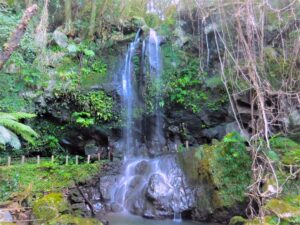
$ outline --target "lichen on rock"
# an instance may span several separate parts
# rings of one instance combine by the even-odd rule
[[[35,201],[33,205],[33,213],[37,220],[47,221],[58,217],[63,213],[68,211],[68,204],[64,197],[61,193],[51,193]]]

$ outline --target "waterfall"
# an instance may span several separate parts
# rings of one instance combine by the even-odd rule
[[[161,199],[164,199],[165,209],[169,213],[179,222],[180,213],[189,207],[183,199],[190,198],[191,192],[185,193],[183,190],[187,187],[182,170],[178,166],[176,162],[176,155],[163,155],[153,159],[143,155],[141,148],[141,143],[146,142],[155,143],[150,147],[159,152],[165,144],[163,128],[163,112],[160,105],[160,101],[162,85],[162,61],[160,45],[160,38],[154,29],[150,29],[149,37],[143,41],[141,46],[139,45],[140,41],[140,31],[138,32],[134,41],[129,46],[119,80],[120,84],[124,126],[123,131],[123,139],[124,161],[122,169],[123,173],[111,190],[111,204],[116,204],[125,210],[132,213],[143,215],[148,215],[152,212],[165,214],[161,212],[152,201],[156,202]],[[134,116],[134,110],[140,106],[141,99],[143,87],[137,86],[144,82],[137,82],[132,61],[137,51],[138,47],[141,47],[141,71],[140,75],[150,75],[138,79],[150,79],[151,84],[155,85],[156,94],[153,99],[154,104],[153,119],[146,119],[148,130],[150,134],[147,140],[142,139],[136,132],[138,124]]]
[[[174,212],[174,216],[173,220],[174,222],[181,223],[182,221],[181,213],[179,212]]]
[[[152,80],[152,83],[155,87],[156,92],[154,108],[155,112],[155,129],[153,137],[152,135],[152,139],[154,142],[156,147],[160,149],[164,146],[163,124],[162,111],[160,105],[160,98],[162,87],[162,81],[161,77],[162,73],[162,62],[160,46],[160,39],[155,30],[151,29],[150,30],[148,45],[148,52],[150,76]]]
[[[134,55],[139,42],[140,29],[136,34],[135,41],[131,42],[127,51],[125,59],[124,67],[121,74],[122,74],[121,87],[122,108],[124,111],[124,115],[123,117],[125,126],[123,130],[123,138],[124,144],[125,156],[131,155],[134,146],[133,123],[134,123],[133,118],[133,108],[137,101],[137,95],[134,87],[133,71],[134,67],[132,65],[132,59]]]

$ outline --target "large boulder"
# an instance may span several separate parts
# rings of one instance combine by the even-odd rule
[[[192,209],[195,205],[195,191],[189,187],[183,172],[177,163],[177,158],[176,154],[169,154],[157,157],[153,159],[146,158],[133,160],[126,164],[124,169],[125,173],[116,185],[116,190],[109,193],[114,196],[114,200],[122,204],[129,212],[149,218],[165,218],[172,217],[176,212],[180,213]],[[107,186],[109,182],[102,187]]]
[[[161,174],[154,174],[150,177],[147,189],[147,197],[151,198],[149,199],[159,200],[170,195],[171,188],[166,182],[164,178]]]
[[[35,201],[33,205],[33,213],[35,217],[36,218],[42,221],[48,221],[52,219],[56,218],[59,216],[63,213],[68,211],[69,207],[68,203],[65,199],[63,195],[60,193],[51,193]]]
[[[58,46],[62,48],[66,48],[68,45],[68,37],[62,32],[57,29],[56,29],[53,34],[53,39]]]
[[[113,189],[112,187],[116,186],[116,185],[118,181],[119,176],[114,176],[108,175],[110,176],[104,176],[100,178],[100,191],[102,199],[105,202],[109,202],[111,199],[112,201]]]

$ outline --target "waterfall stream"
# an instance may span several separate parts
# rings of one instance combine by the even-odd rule
[[[154,30],[150,28],[149,37],[141,42],[140,31],[137,32],[135,39],[129,46],[125,57],[125,61],[120,76],[121,95],[124,125],[122,143],[124,153],[123,172],[118,181],[111,190],[111,204],[118,204],[124,211],[150,218],[160,218],[173,215],[175,222],[181,222],[181,212],[188,209],[193,203],[193,192],[189,189],[182,170],[177,164],[176,154],[165,154],[152,158],[139,149],[143,140],[134,132],[137,128],[135,114],[136,108],[140,101],[138,96],[142,96],[139,92],[142,88],[138,87],[137,76],[133,61],[140,47],[142,55],[141,71],[144,76],[150,75],[150,81],[155,87],[157,91],[153,100],[154,103],[153,120],[147,121],[150,134],[147,141],[152,143],[151,147],[160,152],[165,144],[165,139],[163,129],[163,112],[159,104],[162,86],[162,61],[160,45],[160,38]]]

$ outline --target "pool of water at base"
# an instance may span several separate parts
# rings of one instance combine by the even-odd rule
[[[170,219],[164,220],[156,220],[148,219],[138,216],[133,215],[128,213],[112,213],[107,215],[107,221],[108,219],[110,225],[212,225],[214,224],[196,222],[192,221],[184,220],[176,222]]]

